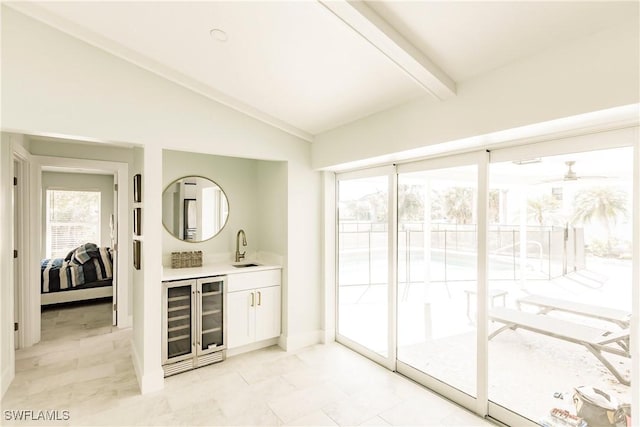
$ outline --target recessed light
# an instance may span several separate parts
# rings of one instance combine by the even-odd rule
[[[220,29],[216,28],[210,30],[210,36],[214,39],[221,42],[226,42],[228,39],[226,32]]]

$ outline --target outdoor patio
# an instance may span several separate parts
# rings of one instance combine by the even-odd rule
[[[610,392],[621,402],[630,402],[630,387],[620,383],[603,364],[583,346],[526,330],[516,329],[502,332],[489,341],[489,395],[491,400],[536,421],[547,414],[551,408],[567,409],[575,414],[572,397],[575,387],[588,385]],[[469,394],[476,395],[476,328],[475,297],[471,297],[469,306],[465,290],[474,289],[475,281],[446,282],[399,284],[398,294],[398,359]],[[630,283],[630,261],[605,259],[593,257],[586,260],[589,268],[550,280],[530,280],[525,282],[509,280],[495,280],[490,282],[490,289],[506,290],[505,301],[507,307],[517,309],[516,299],[533,294],[574,301],[582,303],[629,310],[630,290],[624,283]],[[386,327],[386,285],[352,286],[343,288],[340,316],[343,334],[349,336],[350,324],[360,343],[384,352],[386,340],[380,334]],[[620,330],[619,326],[597,319],[554,311],[546,315],[612,331]],[[628,378],[632,359],[606,354],[607,359]],[[365,328],[358,327],[362,319],[376,319]],[[490,321],[489,330],[493,331],[504,325]],[[523,305],[522,310],[536,312],[532,307]],[[502,306],[502,298],[494,300],[496,306]],[[353,297],[350,304],[346,301],[349,296]]]

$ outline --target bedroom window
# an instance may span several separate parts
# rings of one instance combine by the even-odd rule
[[[101,193],[96,191],[55,190],[47,189],[46,194],[46,258],[64,257],[71,250],[80,245],[90,242],[100,246],[100,199]]]

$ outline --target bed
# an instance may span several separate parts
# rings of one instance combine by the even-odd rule
[[[70,251],[65,258],[43,259],[41,263],[41,305],[45,305],[100,298],[113,297],[113,257],[112,250],[107,247],[99,247],[92,243],[87,243]]]

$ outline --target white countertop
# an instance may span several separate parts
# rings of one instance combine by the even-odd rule
[[[162,281],[170,281],[215,276],[269,270],[282,268],[281,265],[250,261],[237,262],[239,265],[253,263],[260,265],[253,267],[248,267],[240,268],[234,267],[232,263],[223,263],[207,264],[200,267],[184,268],[174,268],[163,267],[162,276]]]

